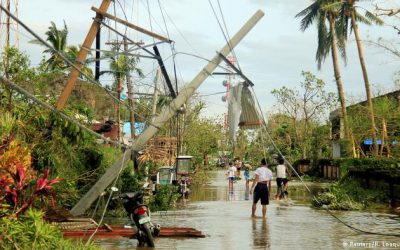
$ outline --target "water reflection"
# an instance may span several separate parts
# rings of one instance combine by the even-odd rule
[[[293,202],[289,203],[283,203],[272,200],[267,210],[267,219],[258,218],[254,219],[250,218],[252,201],[249,195],[249,186],[245,186],[245,181],[237,181],[230,192],[223,171],[212,173],[212,180],[208,185],[196,188],[192,187],[189,199],[181,201],[182,207],[173,211],[152,213],[152,221],[166,227],[192,227],[202,231],[208,237],[199,239],[187,238],[164,238],[160,237],[156,239],[156,249],[291,249],[343,249],[344,242],[363,242],[371,240],[376,240],[400,243],[399,238],[384,236],[374,236],[355,233],[333,218],[325,211],[312,209],[309,205],[309,193],[296,182],[290,182],[291,187],[297,187],[289,191],[289,196]],[[400,216],[384,213],[374,213],[355,211],[334,212],[338,217],[352,225],[365,230],[379,232],[400,234]],[[122,239],[114,240],[101,240],[99,244],[106,249],[136,249],[136,240]],[[315,191],[321,188],[322,184],[311,184],[310,188]]]
[[[252,230],[253,246],[259,248],[263,249],[270,248],[269,227],[269,226],[266,219],[254,218],[252,218]]]
[[[249,194],[250,188],[249,190],[249,185],[247,182],[246,187],[244,197],[245,200],[249,200]]]

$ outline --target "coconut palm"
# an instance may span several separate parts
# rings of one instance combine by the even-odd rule
[[[68,29],[64,20],[64,28],[61,30],[59,30],[54,22],[51,22],[51,26],[49,26],[48,31],[45,33],[47,37],[46,39],[52,47],[53,49],[47,48],[42,52],[45,53],[50,54],[50,58],[46,60],[44,65],[46,70],[68,70],[72,68],[72,66],[66,63],[60,55],[60,53],[66,57],[70,62],[75,62],[80,49],[76,46],[67,46]],[[85,66],[80,69],[87,75],[92,77],[93,73],[91,69]],[[29,42],[43,46],[44,46],[39,40],[33,40]]]
[[[51,26],[49,27],[47,32],[45,34],[47,35],[47,39],[45,39],[49,42],[56,51],[49,48],[44,50],[44,53],[48,53],[50,54],[50,58],[46,61],[48,68],[52,70],[56,69],[60,69],[64,68],[64,62],[58,53],[56,52],[57,51],[62,53],[66,51],[67,46],[67,42],[68,30],[65,21],[64,22],[64,28],[61,30],[59,30],[54,22],[51,22]]]
[[[312,24],[316,21],[318,33],[318,45],[316,55],[316,60],[318,64],[318,69],[320,69],[324,61],[331,51],[333,61],[334,73],[338,91],[339,98],[341,106],[341,117],[343,121],[344,129],[346,138],[349,139],[349,132],[345,98],[343,88],[342,80],[339,67],[338,48],[341,52],[342,57],[346,60],[346,51],[343,33],[343,29],[339,29],[336,20],[338,14],[338,10],[333,8],[327,9],[324,8],[339,1],[335,0],[315,0],[312,4],[297,14],[296,17],[303,17],[301,21],[301,30],[304,32]],[[329,29],[327,26],[328,23]]]
[[[117,48],[115,46],[112,51],[109,55],[111,59],[110,62],[110,70],[111,71],[107,72],[112,74],[115,80],[113,88],[117,93],[117,99],[120,101],[121,97],[121,93],[123,88],[123,81],[128,74],[129,76],[129,72],[133,71],[139,76],[143,77],[142,70],[136,66],[139,61],[139,58],[135,56],[130,56],[120,53],[116,53]],[[117,104],[116,113],[117,124],[121,123],[120,122],[120,115],[121,111],[120,102],[118,102]],[[132,109],[133,103],[133,95],[132,91],[131,86],[127,86],[130,89],[128,99],[130,108]],[[132,111],[130,112],[131,120],[131,125],[134,129],[134,115]],[[118,142],[119,140],[119,136],[120,132],[118,127]]]
[[[371,125],[371,131],[373,142],[373,151],[374,157],[378,155],[377,135],[376,134],[377,129],[376,127],[372,99],[372,95],[366,67],[363,54],[361,41],[360,40],[358,29],[358,23],[363,23],[367,25],[377,24],[378,25],[382,25],[384,22],[372,13],[368,11],[363,15],[357,12],[357,8],[356,4],[357,0],[345,0],[344,2],[336,3],[336,6],[331,5],[326,8],[337,8],[337,6],[340,6],[340,10],[339,21],[342,32],[346,38],[350,27],[354,32],[354,33],[358,51],[360,63],[363,75],[364,83],[367,97],[367,101]]]

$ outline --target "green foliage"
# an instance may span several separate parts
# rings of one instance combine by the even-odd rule
[[[196,186],[203,185],[208,182],[210,177],[209,178],[209,173],[201,165],[197,165],[195,173],[191,176],[191,186]]]
[[[337,210],[357,210],[367,208],[377,203],[382,203],[387,201],[389,196],[380,190],[372,189],[367,189],[363,188],[359,182],[349,177],[347,177],[339,183],[334,184],[325,192],[319,194],[313,198],[312,203],[313,206],[318,207],[325,205],[330,209]]]
[[[181,195],[178,191],[179,190],[179,186],[171,185],[160,185],[158,190],[157,192],[152,198],[149,204],[150,210],[153,211],[164,211],[168,210],[171,206],[175,204],[178,199]]]
[[[39,249],[52,249],[75,250],[85,249],[89,250],[100,249],[92,243],[87,244],[77,241],[66,240],[64,239],[61,231],[57,228],[47,223],[43,219],[43,213],[33,210],[29,210],[24,216],[19,219],[11,218],[4,218],[0,219],[0,237],[2,241],[1,245],[2,249],[30,249],[34,250]]]
[[[222,127],[213,120],[209,119],[199,118],[197,112],[194,112],[197,114],[188,114],[186,118],[186,122],[185,129],[183,135],[183,142],[186,153],[194,157],[194,164],[200,164],[203,162],[203,158],[205,154],[213,153],[215,154],[219,151],[219,147],[218,142],[224,138],[223,134]]]
[[[378,135],[378,139],[380,139],[382,135],[383,129],[382,121],[385,121],[387,129],[388,138],[386,138],[386,145],[389,145],[391,149],[391,157],[400,157],[400,147],[387,142],[400,141],[400,137],[398,132],[400,127],[400,108],[398,104],[397,95],[390,94],[383,97],[375,98],[373,103],[377,129]],[[371,138],[370,127],[370,123],[365,114],[368,110],[364,103],[362,103],[348,107],[349,121],[349,126],[351,127],[356,145],[361,145],[366,138]],[[360,147],[361,155],[365,155],[369,152],[362,151]],[[386,155],[386,148],[384,153]]]
[[[357,170],[377,171],[378,170],[390,170],[394,172],[400,170],[400,159],[372,158],[348,158],[344,159],[332,160],[332,164],[337,166],[340,165],[342,174],[343,177],[343,174],[347,173],[350,168]]]
[[[301,83],[302,90],[283,88],[275,89],[271,92],[276,98],[281,109],[269,118],[268,123],[269,129],[273,138],[277,143],[278,148],[291,160],[302,158],[316,158],[330,154],[330,126],[322,124],[329,110],[335,107],[337,102],[334,94],[325,90],[325,83],[310,72],[301,72],[304,79]]]
[[[5,64],[6,58],[8,59],[8,64],[9,62],[7,69],[8,70],[3,73],[7,76],[13,81],[26,81],[32,78],[34,74],[34,70],[30,68],[30,61],[27,55],[20,51],[19,50],[18,48],[14,47],[8,47],[10,48],[5,48],[5,49],[2,55],[2,64]]]

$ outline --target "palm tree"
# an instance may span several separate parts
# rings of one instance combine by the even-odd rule
[[[340,11],[340,20],[342,32],[347,38],[348,27],[349,25],[354,32],[355,37],[357,46],[360,63],[363,75],[364,83],[367,97],[367,101],[369,113],[371,124],[371,130],[373,142],[373,151],[374,157],[378,155],[377,135],[376,133],[377,129],[376,127],[373,107],[371,90],[369,82],[368,75],[363,55],[362,46],[359,35],[357,22],[362,23],[369,25],[374,24],[382,25],[384,22],[371,12],[366,11],[364,16],[357,12],[355,4],[357,0],[346,0],[340,3],[341,10]],[[348,23],[350,18],[350,24]]]
[[[117,97],[118,101],[116,111],[116,116],[118,127],[118,140],[119,142],[120,130],[119,125],[120,121],[121,105],[120,106],[121,95],[123,87],[123,81],[129,73],[129,72],[134,71],[138,75],[142,77],[143,75],[142,70],[136,67],[137,63],[139,62],[139,58],[135,56],[130,56],[123,54],[119,53],[115,53],[118,47],[114,47],[110,55],[105,55],[111,57],[110,64],[110,72],[114,77],[115,81],[114,84],[113,89],[115,89],[117,93]],[[131,110],[133,106],[133,95],[131,87],[132,86],[128,86],[129,90],[128,102]],[[134,129],[134,115],[132,111],[130,111],[130,115],[131,125]]]
[[[338,28],[336,21],[338,13],[335,9],[325,9],[325,6],[338,2],[337,0],[315,0],[311,5],[297,14],[296,17],[303,17],[301,21],[301,30],[304,32],[315,20],[317,24],[318,34],[318,45],[316,54],[316,58],[318,65],[318,69],[320,69],[322,64],[331,51],[335,78],[337,86],[339,98],[341,106],[341,117],[343,122],[345,134],[345,138],[350,139],[349,132],[346,105],[339,65],[338,52],[338,47],[341,52],[342,57],[346,60],[346,53],[344,39],[342,32],[343,30]],[[330,25],[328,30],[327,23]]]
[[[64,22],[64,27],[62,30],[58,30],[57,27],[54,22],[51,22],[51,26],[49,27],[47,32],[45,34],[47,35],[47,39],[45,39],[49,42],[56,51],[48,49],[44,49],[44,53],[49,53],[50,57],[46,62],[48,66],[48,68],[52,70],[57,69],[63,69],[65,65],[64,62],[57,52],[55,52],[57,51],[63,53],[66,51],[67,46],[67,42],[68,30],[65,21]]]
[[[68,30],[68,29],[64,20],[64,28],[61,30],[59,30],[54,22],[51,22],[51,26],[48,27],[48,31],[45,33],[47,36],[47,41],[49,42],[53,49],[47,48],[42,52],[50,54],[50,58],[46,60],[44,65],[46,70],[70,70],[72,66],[68,65],[63,59],[60,55],[60,53],[72,62],[75,62],[80,49],[76,46],[67,46]],[[93,74],[92,70],[86,66],[83,66],[80,70],[89,76],[92,76]],[[39,40],[33,40],[29,42],[43,46],[44,46]]]

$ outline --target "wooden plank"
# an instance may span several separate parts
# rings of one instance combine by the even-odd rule
[[[128,22],[125,20],[121,19],[117,17],[107,13],[107,12],[102,10],[95,7],[92,7],[91,9],[96,12],[96,13],[115,21],[120,23],[139,32],[146,34],[152,37],[165,42],[172,43],[173,41],[168,38],[165,37],[143,28]]]
[[[107,238],[128,237],[133,238],[136,236],[136,232],[134,228],[126,228],[119,226],[109,226],[106,228],[99,228],[94,236],[94,237],[99,238]],[[193,228],[175,228],[167,227],[165,228],[161,228],[159,237],[187,237],[204,238],[205,236],[202,232]],[[84,238],[82,239],[89,238],[95,231],[95,229],[91,229],[89,230],[64,230],[62,235],[66,238]]]

